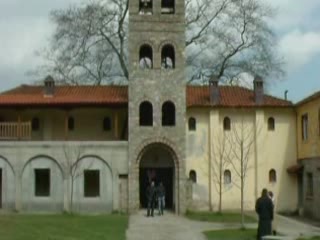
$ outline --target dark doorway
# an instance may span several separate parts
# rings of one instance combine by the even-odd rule
[[[173,179],[174,169],[172,168],[140,168],[140,204],[142,208],[147,208],[146,190],[149,184],[149,181],[154,181],[156,186],[157,187],[160,182],[161,180],[166,190],[166,196],[165,201],[166,209],[173,209],[173,196],[174,198],[173,191],[174,183]]]
[[[0,210],[2,207],[2,170],[0,167]]]

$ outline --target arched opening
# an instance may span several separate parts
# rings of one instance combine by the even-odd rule
[[[146,191],[151,182],[154,181],[157,188],[160,182],[162,182],[165,188],[166,195],[165,198],[165,207],[168,209],[175,209],[175,194],[176,196],[175,187],[175,168],[176,170],[175,164],[174,155],[169,147],[163,144],[159,143],[155,143],[147,146],[141,157],[139,168],[139,172],[140,206],[146,209],[147,203]]]
[[[153,107],[151,103],[147,101],[145,101],[141,103],[139,109],[139,125],[142,126],[152,126],[153,124]]]
[[[63,209],[63,191],[64,193],[63,184],[63,175],[62,168],[56,160],[48,156],[37,156],[37,157],[30,159],[25,165],[22,172],[21,183],[22,181],[22,209],[29,211],[52,212],[61,212]]]
[[[164,103],[162,107],[162,126],[175,126],[176,122],[175,121],[175,105],[170,101],[168,101]]]
[[[145,44],[141,46],[139,54],[139,65],[141,69],[152,69],[153,67],[153,54],[152,47],[146,44]]]
[[[175,1],[173,0],[162,0],[161,3],[161,13],[164,14],[174,14],[175,12]]]
[[[271,169],[269,172],[269,183],[276,183],[277,179],[276,173],[275,169]]]
[[[188,121],[188,125],[189,131],[195,131],[196,129],[196,119],[194,117],[190,117]]]
[[[152,14],[153,2],[152,0],[140,0],[139,3],[139,14],[143,14],[150,15]]]
[[[229,117],[225,117],[223,121],[223,127],[225,131],[230,131],[231,129],[231,121]]]
[[[274,131],[275,129],[275,121],[273,117],[270,117],[268,120],[268,130],[270,131]]]
[[[224,184],[231,184],[231,179],[232,181],[231,176],[231,171],[229,170],[225,170],[224,173]]]
[[[163,69],[171,69],[175,68],[175,51],[173,46],[171,45],[166,45],[162,48],[161,57],[161,65]]]
[[[197,175],[195,170],[190,170],[189,174],[189,178],[193,183],[197,183]]]

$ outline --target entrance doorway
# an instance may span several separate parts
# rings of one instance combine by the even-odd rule
[[[0,167],[0,210],[2,207],[2,170]]]
[[[166,209],[175,209],[175,180],[175,170],[174,161],[171,153],[165,146],[156,144],[149,147],[148,148],[143,155],[140,162],[139,177],[140,201],[140,205],[143,209],[147,207],[147,201],[146,190],[150,183],[154,180],[156,188],[161,181],[164,186],[166,191],[165,204]]]

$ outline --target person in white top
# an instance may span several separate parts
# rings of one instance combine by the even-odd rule
[[[276,235],[276,231],[275,216],[272,222],[272,231],[273,235]],[[271,191],[269,191],[268,194],[270,198],[272,201],[274,209],[275,209],[274,196],[273,192]]]

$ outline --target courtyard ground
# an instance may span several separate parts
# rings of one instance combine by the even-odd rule
[[[0,217],[0,240],[111,240],[125,240],[125,234],[128,224],[128,217],[120,215],[106,215],[90,216],[68,215],[33,215],[11,214],[2,214]]]
[[[233,240],[253,240],[255,239],[253,235],[257,227],[257,223],[246,223],[246,229],[253,229],[243,233],[243,239],[237,230],[241,228],[239,223],[224,223],[197,221],[191,220],[184,217],[178,216],[172,213],[165,213],[165,216],[146,217],[146,211],[141,211],[136,214],[130,216],[129,223],[129,227],[127,231],[127,240],[139,240],[143,239],[154,240],[164,240],[162,239],[171,240],[214,240],[218,239]],[[289,236],[292,239],[296,239],[300,237],[304,240],[314,236],[320,236],[320,229],[310,225],[306,224],[281,216],[277,216],[278,231],[282,234]],[[215,232],[218,230],[223,230],[225,231]]]

